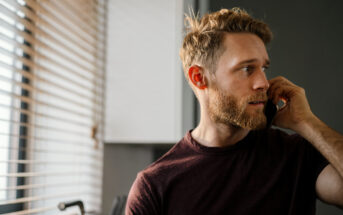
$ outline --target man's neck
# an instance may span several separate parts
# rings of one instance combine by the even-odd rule
[[[233,145],[235,144],[247,136],[250,130],[248,129],[238,128],[232,125],[228,125],[215,123],[209,120],[202,119],[197,127],[193,130],[191,134],[194,139],[200,144],[209,147],[223,147]]]

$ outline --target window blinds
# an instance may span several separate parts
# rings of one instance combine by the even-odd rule
[[[8,214],[58,214],[57,203],[79,199],[84,202],[86,211],[100,211],[101,203],[101,191],[103,146],[102,142],[104,127],[103,115],[104,97],[106,22],[106,0],[0,0],[0,212]],[[78,213],[77,209],[68,209],[66,213]]]

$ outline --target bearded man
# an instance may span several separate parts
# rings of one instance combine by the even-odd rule
[[[266,24],[253,18],[244,10],[237,8],[230,9],[225,9],[206,15],[200,19],[188,17],[189,30],[184,39],[180,54],[186,78],[199,101],[201,109],[201,120],[197,127],[191,131],[167,153],[154,163],[138,174],[129,194],[125,214],[153,215],[232,214],[242,215],[249,214],[307,214],[315,214],[316,198],[343,208],[343,136],[327,126],[312,113],[303,89],[295,85],[283,77],[267,80],[265,72],[269,68],[270,61],[265,46],[272,38],[272,33]],[[267,126],[266,107],[268,99],[276,104],[282,99],[286,104],[279,108],[273,120],[275,126],[294,130],[297,134],[289,135],[280,130]]]

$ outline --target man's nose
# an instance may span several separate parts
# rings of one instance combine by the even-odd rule
[[[261,70],[262,71],[258,71],[255,75],[256,75],[254,78],[253,89],[256,90],[263,90],[267,91],[269,87],[269,83],[266,76],[265,72]]]

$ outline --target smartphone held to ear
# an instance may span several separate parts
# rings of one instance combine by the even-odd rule
[[[272,100],[269,99],[267,102],[265,110],[265,114],[267,119],[267,124],[266,128],[270,128],[272,124],[273,119],[277,112],[277,108],[275,104],[273,104]]]

